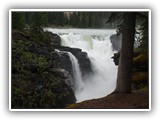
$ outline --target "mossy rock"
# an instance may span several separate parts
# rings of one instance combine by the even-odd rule
[[[73,109],[78,108],[76,107],[80,104],[78,103],[73,103],[75,104],[71,104],[65,108],[69,109]]]
[[[55,67],[54,63],[51,63],[50,48],[48,46],[49,42],[45,44],[42,42],[46,40],[44,38],[42,41],[36,42],[40,39],[37,39],[33,36],[29,34],[18,31],[12,31],[12,39],[13,37],[12,44],[12,73],[11,88],[12,92],[11,101],[11,107],[15,109],[19,108],[20,109],[24,108],[27,109],[35,108],[37,109],[41,108],[45,109],[56,108],[64,108],[69,104],[75,103],[76,99],[73,91],[71,87],[65,82],[66,78],[69,82],[69,78],[65,77],[63,71],[52,71],[51,69]],[[47,40],[50,41],[52,40]]]
[[[140,90],[139,88],[137,92],[143,92],[141,93],[146,92],[148,91],[148,86],[143,86],[145,87],[141,87]]]
[[[142,65],[146,64],[144,65],[148,64],[148,54],[147,53],[143,53],[139,55],[138,56],[133,58],[133,64],[136,65],[141,65],[144,64]]]
[[[138,73],[134,73],[132,77],[132,81],[135,83],[139,83],[148,81],[148,72],[136,72]]]

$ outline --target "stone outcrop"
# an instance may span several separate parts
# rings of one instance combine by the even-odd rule
[[[40,109],[47,108],[45,109],[52,108],[63,108],[67,105],[73,103],[75,103],[76,100],[73,89],[72,90],[73,84],[73,79],[69,72],[63,69],[60,69],[58,65],[57,64],[57,68],[54,62],[53,64],[51,52],[53,51],[52,45],[46,44],[46,41],[41,41],[33,36],[27,33],[24,33],[19,31],[13,30],[12,33],[12,71],[11,90],[12,88],[11,95],[12,93],[11,100],[11,107],[16,109],[17,108],[21,109],[23,108],[27,109],[28,108],[42,108]],[[45,36],[49,34],[44,33],[45,38],[50,38],[50,36]],[[55,39],[58,38],[55,34]],[[51,41],[55,41],[52,39],[53,35]],[[56,44],[59,45],[59,43]]]
[[[113,50],[120,51],[121,47],[122,39],[122,34],[115,34],[111,36],[110,37],[110,38],[112,45]]]
[[[116,52],[118,53],[114,53],[114,55],[110,58],[112,58],[116,66],[117,64],[118,66],[120,56],[120,52]]]
[[[51,43],[51,45],[56,46],[61,46],[61,39],[58,35],[51,32],[47,32],[48,36],[49,35]]]
[[[59,49],[57,50],[71,52],[78,60],[82,74],[82,77],[84,77],[92,72],[91,65],[91,63],[88,57],[86,52],[82,52],[82,50],[77,48],[73,48],[61,46],[54,46],[54,48]],[[54,51],[52,53],[52,57],[55,62],[56,62],[59,67],[64,69],[67,70],[73,77],[72,66],[69,56],[66,54],[64,54],[60,56],[58,52]]]
[[[90,73],[91,73],[91,64],[86,52],[82,52],[82,50],[77,48],[73,48],[61,46],[61,40],[59,36],[50,32],[44,32],[42,36],[39,39],[33,35],[14,30],[12,32],[12,82],[11,80],[12,88],[12,108],[64,108],[66,105],[71,104],[76,102],[74,91],[74,84],[73,75],[72,64],[69,57],[67,53],[64,52],[61,56],[56,50],[71,52],[78,60],[82,73],[82,77],[84,77]]]

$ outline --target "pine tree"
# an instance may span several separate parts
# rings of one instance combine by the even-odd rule
[[[24,12],[12,12],[12,29],[16,29],[23,30],[25,26],[25,19]]]
[[[131,79],[132,69],[133,53],[134,41],[135,29],[136,13],[132,12],[134,13],[125,12],[127,13],[124,13],[124,18],[123,29],[122,36],[123,34],[122,41],[122,45],[120,55],[119,65],[118,68],[117,83],[116,92],[131,92]]]
[[[32,33],[37,35],[42,33],[40,32],[43,32],[43,29],[46,25],[47,27],[47,20],[48,22],[47,18],[47,14],[42,12],[33,12],[31,15],[31,22],[32,20],[31,25],[31,31],[34,32]]]
[[[141,36],[139,40],[140,44],[140,46],[139,47],[142,52],[148,52],[148,19],[145,19],[145,20],[142,24],[139,30],[141,31],[140,34]]]

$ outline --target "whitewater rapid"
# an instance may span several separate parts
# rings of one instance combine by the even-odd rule
[[[62,46],[66,46],[74,48],[79,48],[83,51],[87,52],[89,58],[91,62],[93,73],[82,80],[81,74],[80,70],[73,70],[75,71],[79,71],[80,73],[74,73],[74,78],[77,82],[76,86],[75,95],[77,99],[77,102],[90,99],[103,97],[113,92],[116,86],[117,66],[115,66],[113,60],[110,58],[112,57],[114,52],[117,52],[112,50],[112,45],[110,41],[110,36],[116,33],[115,30],[99,29],[56,29],[48,28],[47,30],[57,34],[61,37],[61,44]],[[77,59],[70,53],[68,53],[72,62],[72,69],[79,69],[79,64]]]

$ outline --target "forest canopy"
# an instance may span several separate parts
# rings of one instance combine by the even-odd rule
[[[34,20],[38,21],[42,21],[43,19],[43,23],[46,23],[45,26],[62,27],[68,27],[85,28],[104,28],[106,27],[111,28],[115,28],[118,21],[116,22],[107,24],[105,23],[107,18],[109,17],[111,13],[109,12],[12,12],[13,22],[14,26],[12,27],[16,27],[20,26],[16,24],[16,22],[21,23],[22,25],[22,23],[26,25],[26,27],[32,25]],[[38,17],[42,16],[41,17],[41,18]]]
[[[125,12],[83,12],[85,11],[79,12],[31,12],[22,12],[18,11],[20,12],[12,12],[12,28],[15,29],[24,30],[28,30],[32,31],[32,33],[38,34],[42,32],[44,27],[63,28],[94,28],[117,29],[118,32],[122,32],[123,17],[123,13]],[[139,41],[140,45],[140,49],[144,51],[148,50],[148,12],[137,12],[136,15],[136,35],[137,33],[139,37],[136,39]]]

